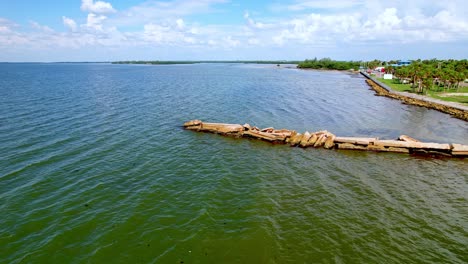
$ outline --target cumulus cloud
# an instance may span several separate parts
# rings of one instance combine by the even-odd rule
[[[151,23],[144,25],[143,40],[144,40],[150,43],[157,44],[166,44],[170,45],[179,44],[184,42],[191,43],[195,42],[195,39],[191,37],[186,35],[182,31],[177,30],[177,26],[171,25],[163,25]]]
[[[102,23],[107,17],[103,15],[98,15],[91,13],[87,15],[87,21],[85,25],[84,24],[85,28],[96,31],[103,31],[103,27]]]
[[[184,19],[177,19],[176,21],[177,29],[182,30],[185,28],[185,24],[183,20]]]
[[[72,19],[64,16],[62,16],[62,20],[65,27],[69,29],[69,30],[73,32],[77,31],[77,26],[76,22]]]
[[[176,45],[181,45],[185,44],[194,45],[200,44],[205,42],[203,38],[207,37],[206,32],[200,32],[201,30],[190,25],[186,25],[182,19],[175,19],[177,20],[161,23],[163,24],[153,23],[149,23],[144,25],[144,31],[141,38],[144,41],[149,43],[161,45],[161,44]]]
[[[360,6],[364,4],[364,0],[332,0],[334,1],[326,0],[316,0],[312,1],[308,0],[309,1],[295,1],[295,3],[285,6],[287,10],[296,11],[300,11],[310,9],[347,9]],[[280,6],[276,8],[284,8],[284,6]]]
[[[223,17],[222,8],[218,9],[219,5],[229,3],[225,0],[206,0],[194,1],[186,0],[148,1],[121,11],[116,11],[109,2],[83,0],[80,8],[88,13],[83,18],[72,18],[62,15],[62,24],[67,29],[60,32],[35,22],[29,22],[33,31],[22,32],[21,27],[5,19],[0,18],[0,44],[14,46],[16,42],[32,48],[41,45],[45,47],[59,46],[78,49],[98,45],[108,47],[170,47],[175,46],[184,47],[188,50],[214,49],[230,51],[245,49],[276,48],[284,45],[284,50],[295,49],[290,47],[303,47],[308,50],[319,47],[354,46],[379,44],[388,47],[410,43],[468,43],[468,8],[462,0],[454,0],[449,3],[445,3],[434,0],[394,1],[356,0],[317,1],[297,0],[284,7],[280,17],[278,13],[246,12],[240,15],[241,23],[211,23],[200,20],[198,15],[209,13]]]
[[[291,19],[278,21],[265,30],[258,27],[251,27],[257,35],[270,35],[272,41],[280,46],[286,43],[295,43],[319,46],[328,45],[345,42],[355,45],[362,43],[377,42],[384,44],[428,42],[468,41],[468,18],[459,15],[454,9],[439,8],[430,13],[413,7],[413,12],[408,12],[408,10],[397,5],[387,7],[381,4],[377,8],[374,2],[369,5],[369,13],[358,10],[344,13],[340,12],[320,13],[314,12],[298,15]],[[247,13],[244,18],[253,21]]]
[[[153,23],[156,21],[163,19],[168,19],[179,18],[192,15],[221,12],[216,9],[216,5],[223,4],[230,2],[227,0],[200,0],[196,1],[190,0],[172,0],[170,1],[145,1],[126,10],[121,11],[118,15],[112,22],[117,25],[139,25],[149,23]]]
[[[105,13],[113,13],[117,11],[112,7],[112,5],[111,4],[107,2],[99,1],[94,2],[93,0],[82,0],[81,9],[82,11],[94,13],[98,14]]]
[[[30,21],[31,26],[35,29],[41,31],[45,32],[46,33],[52,33],[53,31],[50,27],[43,25],[40,24],[34,21]]]
[[[11,31],[9,27],[4,25],[0,25],[0,33],[7,33]]]
[[[16,31],[16,28],[19,28],[19,25],[15,23],[14,22],[4,18],[0,18],[0,48],[3,47],[16,47],[19,45],[24,45],[29,43],[29,40],[27,35]]]
[[[244,15],[244,19],[246,19],[247,23],[250,27],[261,29],[263,29],[271,26],[271,25],[259,22],[254,21],[250,16],[249,12],[245,12]]]
[[[18,26],[16,24],[7,19],[1,18],[0,19],[0,33],[8,33],[12,31],[12,27]]]
[[[223,38],[224,46],[228,48],[234,48],[240,45],[241,43],[238,39],[234,39],[232,36],[228,36]]]

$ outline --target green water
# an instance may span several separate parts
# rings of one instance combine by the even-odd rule
[[[382,138],[394,138],[402,134],[429,141],[468,144],[468,124],[432,110],[404,105],[391,99],[374,96],[360,76],[342,73],[290,70],[266,65],[216,64],[153,66],[89,64],[0,64],[0,262],[9,263],[466,263],[468,235],[468,162],[463,159],[444,159],[392,154],[293,148],[251,140],[243,140],[186,131],[180,127],[184,121],[197,118],[212,122],[247,123],[258,126],[315,131],[325,129],[342,136],[376,136]]]

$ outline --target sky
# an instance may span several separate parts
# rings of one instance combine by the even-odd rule
[[[327,57],[338,60],[349,60],[432,59],[468,59],[468,6],[464,0],[296,0],[271,1],[257,0],[253,1],[219,0],[110,0],[103,1],[87,0],[0,0],[0,61],[21,62],[151,60],[300,60]]]

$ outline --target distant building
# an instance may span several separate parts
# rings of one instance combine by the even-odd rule
[[[385,72],[385,67],[376,67],[374,70],[374,71],[379,72]]]
[[[396,67],[407,66],[411,64],[411,61],[409,60],[400,60],[395,64],[391,64],[392,67]]]
[[[406,66],[411,64],[411,61],[409,60],[405,60],[407,61],[397,61],[397,65],[402,66]]]

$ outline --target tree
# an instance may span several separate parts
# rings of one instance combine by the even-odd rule
[[[374,69],[379,66],[381,65],[381,61],[376,59],[375,60],[368,62],[368,68],[370,69]]]

